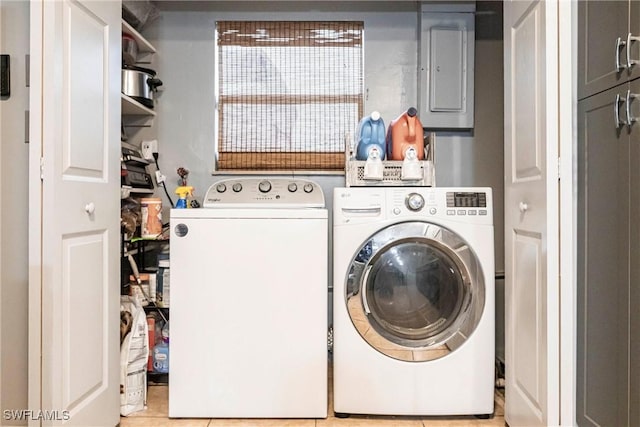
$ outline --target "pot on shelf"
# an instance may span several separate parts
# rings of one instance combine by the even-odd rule
[[[122,34],[122,59],[124,64],[130,65],[134,65],[137,60],[138,51],[138,47],[134,37],[129,34]]]
[[[163,84],[161,80],[155,77],[156,71],[146,68],[129,65],[124,65],[121,73],[122,87],[122,93],[134,99],[149,108],[154,108],[154,92],[157,92],[157,88]]]

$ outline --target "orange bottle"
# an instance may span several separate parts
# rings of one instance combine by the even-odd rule
[[[410,107],[407,111],[391,122],[388,128],[386,141],[387,147],[387,158],[390,160],[404,160],[407,149],[414,148],[417,154],[417,159],[424,160],[424,151],[423,130],[422,125],[417,115],[417,111],[414,107]]]

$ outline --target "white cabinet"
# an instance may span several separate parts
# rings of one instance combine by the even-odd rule
[[[423,4],[421,10],[419,76],[419,115],[424,127],[430,129],[466,129],[473,128],[474,122],[474,20],[475,4],[462,4]]]
[[[140,129],[151,127],[154,119],[156,115],[155,111],[143,105],[136,100],[121,92],[121,138],[123,146],[126,145],[125,141],[129,142],[129,148],[138,149],[140,137],[136,134]],[[122,23],[122,34],[127,34],[133,37],[138,47],[138,54],[136,58],[136,64],[149,62],[152,56],[156,51],[154,47],[140,34],[129,24],[123,18]],[[145,186],[125,185],[129,183],[123,178],[123,184],[121,188],[121,197],[125,198],[131,195],[136,195],[153,194],[155,190]],[[129,173],[141,176],[148,173],[148,169],[146,165],[134,161],[132,165],[123,159],[122,168],[123,174]]]
[[[124,127],[144,127],[146,122],[156,116],[155,111],[143,105],[139,102],[124,94],[121,94],[121,106],[122,122]],[[154,54],[156,50],[151,44],[129,24],[123,18],[122,23],[122,34],[127,34],[132,36],[138,47],[138,55],[135,63],[148,63],[150,60],[150,56]]]
[[[156,52],[156,50],[151,43],[146,40],[143,36],[128,23],[123,19],[122,22],[122,33],[131,35],[137,44],[138,48],[138,55],[136,63],[148,63],[152,54]]]

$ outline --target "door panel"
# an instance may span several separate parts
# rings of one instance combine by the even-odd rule
[[[629,377],[636,380],[630,381],[629,390],[629,420],[630,425],[640,425],[640,310],[636,309],[640,306],[640,280],[640,239],[636,237],[640,235],[640,191],[640,168],[640,124],[634,123],[631,130],[629,143],[630,159],[629,182],[630,200],[629,209],[630,231],[629,236],[636,236],[630,239],[629,246],[629,283],[633,285],[629,286],[629,330],[630,334],[629,347],[630,366]],[[634,117],[640,117],[640,98],[635,98],[631,104],[630,111]],[[636,80],[630,83],[630,89],[632,94],[640,94],[640,81]]]
[[[106,255],[108,238],[104,233],[62,236],[62,312],[66,314],[63,318],[63,328],[68,331],[63,337],[63,360],[67,361],[63,367],[63,406],[72,411],[94,394],[103,392],[109,383],[108,379],[109,341],[103,325],[107,325],[110,320],[108,316],[109,310],[108,304],[109,284],[101,267]]]
[[[32,36],[31,57],[32,83],[31,112],[35,111],[30,156],[30,169],[41,173],[31,175],[30,186],[30,229],[38,232],[30,234],[30,347],[39,355],[30,359],[30,409],[68,411],[66,425],[115,426],[119,420],[119,297],[120,290],[119,253],[119,160],[121,3],[116,1],[88,1],[63,0],[52,2],[32,2]]]
[[[423,5],[420,27],[421,35],[421,53],[420,80],[421,92],[419,96],[420,101],[421,120],[436,128],[473,128],[474,118],[473,110],[474,104],[474,31],[475,23],[473,13],[445,13],[426,10],[428,5]]]
[[[511,99],[513,103],[513,137],[518,137],[518,143],[513,146],[514,153],[511,167],[513,176],[515,181],[540,178],[540,155],[538,149],[544,136],[544,120],[540,116],[540,103],[535,101],[542,82],[535,80],[531,81],[532,74],[527,70],[538,70],[541,65],[540,52],[535,49],[541,30],[539,25],[540,15],[538,8],[534,8],[528,13],[522,16],[521,20],[512,28],[512,49],[514,71],[513,76],[513,83],[517,91]]]
[[[430,31],[431,75],[430,88],[432,89],[430,95],[430,103],[431,111],[463,111],[465,106],[466,68],[459,65],[464,64],[466,59],[466,28],[433,26]]]
[[[545,346],[542,320],[545,314],[545,305],[542,299],[545,293],[544,282],[542,276],[543,261],[541,235],[537,233],[530,233],[524,230],[515,229],[513,235],[513,261],[512,301],[519,310],[518,315],[514,317],[514,330],[520,331],[513,339],[513,347],[515,351],[511,360],[513,371],[518,373],[513,390],[531,403],[531,409],[537,419],[543,419],[542,409],[538,403],[542,401],[545,385],[541,379],[544,371],[546,361],[541,351]]]
[[[63,93],[70,95],[62,97],[64,114],[70,119],[63,126],[63,134],[64,148],[63,155],[65,179],[77,179],[82,176],[105,180],[105,142],[104,138],[105,132],[106,106],[109,70],[108,54],[109,50],[109,27],[103,20],[86,7],[79,3],[64,3],[63,31],[68,40],[62,48],[64,57]]]
[[[628,130],[626,126],[618,128],[614,126],[614,108],[618,108],[623,118],[625,106],[616,104],[616,95],[625,96],[628,86],[624,85],[579,102],[578,175],[578,220],[577,367],[577,420],[580,426],[629,426],[627,392],[629,385],[628,373],[629,353],[628,335],[629,297],[629,191],[630,158]]]
[[[505,66],[505,227],[505,290],[506,421],[512,426],[550,426],[559,424],[559,360],[558,227],[558,177],[553,171],[557,168],[558,150],[557,106],[558,98],[557,51],[557,4],[539,1],[510,1],[504,3]]]
[[[612,87],[629,79],[628,71],[624,69],[616,70],[616,41],[618,37],[622,42],[626,42],[629,20],[629,0],[607,0],[603,1],[578,1],[578,53],[581,62],[578,66],[578,98],[581,99]],[[618,54],[620,64],[626,64],[626,46],[621,45]]]
[[[640,1],[632,0],[629,3],[629,11],[628,22],[629,28],[628,32],[633,36],[640,37]],[[640,40],[633,40],[632,38],[629,48],[628,47],[630,60],[640,61]],[[631,81],[639,77],[640,77],[640,62],[632,66],[631,69],[626,70],[628,74],[628,80]],[[625,52],[625,62],[626,60],[626,50]]]

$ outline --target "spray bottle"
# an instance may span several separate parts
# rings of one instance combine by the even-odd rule
[[[177,209],[182,209],[187,208],[187,196],[192,196],[194,188],[191,186],[180,186],[176,188],[175,193],[179,196],[179,200],[176,202],[175,207]]]

